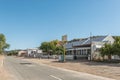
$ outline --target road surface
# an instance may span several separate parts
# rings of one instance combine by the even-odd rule
[[[111,79],[106,78],[93,75],[80,72],[76,72],[68,70],[56,68],[46,65],[33,63],[20,58],[14,57],[10,57],[6,56],[4,61],[4,65],[7,70],[16,77],[16,80],[113,80]]]

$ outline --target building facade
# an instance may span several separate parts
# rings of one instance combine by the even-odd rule
[[[66,52],[66,59],[85,59],[92,60],[96,58],[96,59],[99,58],[100,54],[99,53],[99,49],[106,43],[113,44],[115,40],[114,39],[112,36],[108,35],[109,36],[95,36],[86,38],[76,39],[69,41],[65,44]]]
[[[36,48],[30,48],[32,49],[27,49],[27,51],[28,57],[32,57],[36,58],[41,56],[42,54],[42,50],[40,50]]]
[[[21,50],[18,52],[18,56],[23,57],[32,57],[36,58],[41,56],[43,52],[41,52],[43,51],[36,48],[30,48],[32,49]]]

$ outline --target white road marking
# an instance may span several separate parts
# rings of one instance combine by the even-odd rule
[[[52,75],[49,75],[52,77],[58,80],[62,80],[62,79]]]

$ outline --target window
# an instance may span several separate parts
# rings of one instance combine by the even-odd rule
[[[81,49],[80,51],[80,56],[81,54]]]
[[[89,49],[87,49],[87,54],[90,54],[91,52],[91,50]]]
[[[83,55],[83,50],[81,50],[81,55]]]

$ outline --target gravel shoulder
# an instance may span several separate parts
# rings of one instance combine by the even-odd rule
[[[41,63],[46,64],[52,66],[63,68],[76,71],[81,72],[83,72],[91,74],[105,77],[112,78],[118,80],[120,80],[120,64],[106,63],[92,62],[77,60],[79,61],[68,61],[64,63],[58,62],[58,60],[50,59],[24,59],[27,60],[40,64]]]
[[[4,67],[4,56],[2,55],[0,55],[0,80],[15,80],[13,76],[13,75],[10,74]]]

